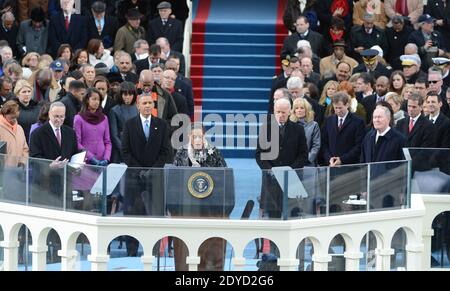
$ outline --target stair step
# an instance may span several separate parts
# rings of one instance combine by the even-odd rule
[[[221,149],[219,148],[224,158],[243,158],[241,159],[249,158],[254,159],[256,155],[256,149],[254,148],[249,148],[229,149]]]
[[[243,87],[253,87],[270,88],[272,83],[272,77],[261,77],[249,76],[251,77],[243,76],[205,76],[201,77],[197,76],[191,76],[193,87],[199,87],[203,84],[210,86],[219,87],[232,87],[236,86]]]
[[[226,65],[247,66],[245,65],[254,66],[274,66],[280,64],[279,60],[279,56],[272,54],[262,54],[258,55],[248,54],[247,55],[241,54],[191,54],[191,65]]]
[[[218,88],[204,87],[205,88],[193,87],[194,96],[198,96],[202,90],[203,98],[211,98],[209,99],[218,98],[223,98],[230,97],[234,98],[238,96],[242,96],[248,99],[269,99],[270,88],[255,88],[233,87],[216,87]]]
[[[275,33],[277,27],[272,23],[254,23],[250,24],[246,23],[226,23],[225,26],[223,22],[212,22],[208,21],[207,26],[207,31],[211,33]],[[204,26],[201,24],[193,23],[193,32],[198,31]],[[284,31],[285,29],[283,23],[276,24],[282,29],[277,31]]]
[[[208,33],[192,32],[192,43],[202,42],[203,41],[206,43],[264,43],[266,44],[275,42],[276,34],[260,33],[212,33],[206,32]]]
[[[230,110],[240,110],[245,109],[262,111],[267,110],[268,106],[268,101],[259,99],[240,99],[216,98],[212,99],[206,98],[202,98],[202,106],[203,110],[215,109],[219,108],[225,111]]]
[[[244,43],[204,43],[206,44],[198,43],[192,43],[192,51],[195,52],[200,50],[200,48],[203,48],[205,53],[210,54],[227,54],[231,53],[238,54],[276,54],[276,47],[281,48],[282,44],[266,44]]]
[[[202,71],[204,75],[222,75],[245,76],[274,76],[276,68],[272,66],[242,66],[222,65],[224,66],[216,65],[207,65],[203,66],[197,65],[193,65],[191,68],[191,76],[201,75]],[[280,69],[280,67],[277,68]]]

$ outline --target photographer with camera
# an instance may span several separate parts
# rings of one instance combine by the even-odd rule
[[[418,21],[419,25],[419,30],[412,32],[408,40],[409,43],[415,43],[419,48],[419,55],[422,60],[422,70],[426,71],[429,67],[433,65],[432,58],[443,56],[445,55],[446,47],[441,35],[438,31],[434,31],[435,19],[428,14],[424,14],[419,17]]]

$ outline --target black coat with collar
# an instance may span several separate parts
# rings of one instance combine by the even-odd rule
[[[81,104],[72,93],[68,92],[66,96],[63,97],[60,101],[65,105],[66,109],[64,124],[72,128],[73,128],[73,123],[75,115],[81,110]]]
[[[61,160],[65,159],[69,159],[75,154],[79,152],[77,142],[75,131],[71,128],[65,125],[61,126],[61,147],[56,138],[56,136],[49,122],[46,122],[45,124],[38,128],[31,134],[30,139],[30,157],[37,158],[45,159],[54,160],[61,155]]]
[[[320,57],[325,57],[327,52],[324,48],[324,40],[322,35],[314,31],[310,30],[309,29],[308,33],[304,39],[310,42],[311,48],[313,53]],[[287,55],[293,56],[297,49],[297,45],[298,41],[302,39],[299,33],[295,33],[286,37],[280,54],[281,60],[285,59]]]
[[[331,157],[340,157],[342,164],[351,164],[358,163],[360,159],[362,141],[366,133],[364,121],[349,111],[342,128],[339,132],[338,125],[338,119],[337,115],[332,115],[325,120],[322,133],[322,147],[324,163],[328,165]]]
[[[93,39],[98,39],[102,40],[105,48],[109,48],[114,46],[115,37],[119,28],[119,24],[118,19],[112,16],[105,15],[103,28],[100,35],[98,31],[94,16],[89,15],[91,16],[87,16],[87,22],[88,40]]]
[[[140,76],[141,71],[145,70],[149,70],[150,68],[151,67],[149,58],[144,58],[146,59],[136,60],[134,63],[136,67],[136,75]],[[164,64],[165,62],[166,61],[160,58],[159,63]]]
[[[411,117],[407,117],[397,122],[396,129],[398,130],[407,137],[407,142],[405,143],[405,147],[419,147],[432,148],[436,146],[436,135],[437,133],[435,125],[428,119],[421,114],[421,115],[417,120],[415,124],[411,133],[409,133],[409,123]]]
[[[53,57],[56,57],[57,51],[61,44],[69,44],[74,52],[75,50],[85,48],[88,40],[88,35],[86,22],[86,17],[78,14],[72,14],[70,18],[69,29],[70,30],[66,31],[65,26],[65,21],[63,12],[59,12],[50,18],[49,27],[49,48],[51,53]]]
[[[274,150],[272,148],[266,149],[262,148],[258,137],[258,143],[256,153],[256,159],[258,164],[261,169],[271,169],[272,167],[289,166],[294,169],[304,168],[308,161],[308,152],[304,128],[299,124],[292,122],[289,119],[285,124],[285,131],[283,139],[279,143],[273,146],[278,146],[279,153],[276,159],[270,160],[266,160],[260,156]],[[260,128],[267,132],[267,137],[270,138],[271,134],[270,126],[270,122]]]
[[[183,51],[183,41],[184,39],[183,26],[181,21],[177,19],[169,18],[164,26],[163,26],[161,18],[159,17],[149,21],[146,29],[147,33],[147,40],[149,44],[156,43],[156,40],[160,37],[166,37],[169,41],[171,49],[181,52]]]
[[[394,128],[391,128],[384,136],[380,136],[378,141],[376,144],[375,142],[377,131],[374,129],[367,133],[363,141],[361,156],[361,163],[367,163],[389,161],[395,161],[404,159],[403,154],[403,148],[406,141],[406,137]]]
[[[448,118],[441,112],[436,120],[434,124],[436,128],[437,133],[436,146],[438,148],[450,148],[450,119]]]
[[[167,163],[171,163],[173,158],[173,151],[170,144],[169,127],[165,121],[159,118],[151,117],[150,130],[150,136],[148,141],[146,140],[141,120],[140,115],[137,116],[127,121],[125,125],[122,140],[122,152],[125,163],[130,167],[149,167],[162,168]]]

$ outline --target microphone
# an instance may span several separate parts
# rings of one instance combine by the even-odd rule
[[[243,211],[242,216],[241,214],[241,219],[248,219],[253,209],[254,205],[255,204],[253,200],[248,200]]]

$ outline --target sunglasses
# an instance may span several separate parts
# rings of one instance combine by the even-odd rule
[[[428,83],[435,84],[441,81],[442,80],[429,80]]]

